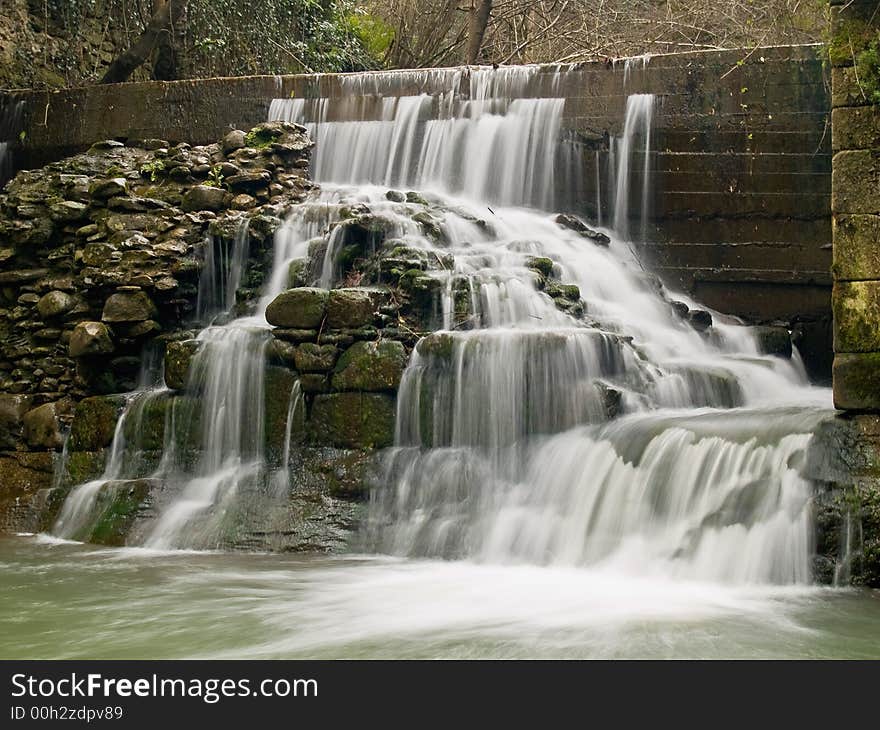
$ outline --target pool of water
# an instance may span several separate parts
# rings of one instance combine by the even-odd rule
[[[812,658],[880,658],[880,592],[818,588],[735,587],[620,574],[609,571],[390,559],[368,556],[326,557],[170,552],[97,548],[41,537],[0,538],[0,658],[559,658],[747,657]]]

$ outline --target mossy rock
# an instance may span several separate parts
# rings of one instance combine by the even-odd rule
[[[380,289],[356,288],[331,289],[328,299],[326,327],[331,328],[358,328],[373,324],[376,319],[379,309],[389,301],[390,297],[389,293]]]
[[[111,446],[117,422],[125,403],[125,397],[118,395],[88,397],[77,403],[68,443],[68,450],[76,452],[87,451],[96,451]]]
[[[554,263],[551,258],[530,256],[526,260],[526,266],[531,269],[539,273],[546,278],[551,276],[554,267]]]
[[[158,484],[156,480],[144,479],[111,481],[103,485],[98,494],[95,507],[98,517],[92,524],[85,541],[96,544],[111,546],[120,546],[125,545],[127,535],[138,515],[147,504],[151,492]]]
[[[760,326],[753,328],[752,331],[756,339],[759,351],[763,354],[789,358],[792,356],[792,347],[791,336],[787,328],[779,326]]]
[[[65,480],[68,485],[76,485],[97,479],[104,471],[106,463],[106,450],[96,451],[72,451],[68,453],[65,471]]]
[[[326,372],[333,369],[339,355],[339,349],[331,344],[318,345],[314,343],[304,343],[297,346],[294,351],[294,362],[296,369],[303,373],[320,372]]]
[[[356,342],[343,353],[338,362],[332,379],[333,388],[339,390],[377,391],[396,390],[400,383],[407,361],[406,351],[402,343],[392,340],[384,340],[376,342]]]
[[[290,412],[291,399],[297,379],[297,374],[289,369],[280,367],[268,367],[265,374],[264,389],[265,396],[264,419],[266,455],[270,463],[279,463],[284,450],[288,416]],[[305,433],[305,402],[301,400],[295,408],[293,414],[294,421],[291,428],[291,441],[296,444],[303,440]]]
[[[202,342],[195,340],[170,341],[166,346],[164,360],[164,377],[167,387],[173,390],[183,390],[188,381],[190,369],[193,359],[201,348]]]
[[[266,312],[266,318],[269,323],[275,326],[292,329],[311,329],[319,327],[324,320],[329,294],[327,290],[313,287],[302,287],[288,290],[277,296],[268,306]]]
[[[316,444],[346,448],[383,448],[393,444],[394,438],[396,407],[394,397],[387,394],[349,392],[317,395],[314,399],[308,426],[311,441]]]

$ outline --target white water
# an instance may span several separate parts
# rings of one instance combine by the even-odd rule
[[[342,100],[275,100],[270,116],[308,123],[317,142],[312,172],[323,188],[318,198],[300,205],[276,236],[275,267],[256,316],[203,330],[191,391],[202,399],[201,460],[195,469],[183,469],[168,442],[161,472],[174,494],[145,543],[154,548],[212,546],[235,495],[257,484],[266,469],[256,425],[262,424],[262,349],[268,336],[263,309],[286,284],[289,261],[309,257],[311,246],[327,245],[320,262],[313,261],[313,279],[326,286],[339,284],[336,262],[342,227],[327,232],[346,206],[360,205],[384,222],[387,238],[439,260],[452,253],[454,267],[434,272],[446,294],[437,302],[436,325],[447,330],[442,348],[420,343],[407,369],[398,399],[397,446],[387,454],[385,480],[374,497],[365,537],[367,548],[407,556],[463,558],[482,563],[601,568],[619,574],[733,583],[807,583],[810,576],[810,484],[798,473],[812,430],[830,406],[829,392],[808,387],[800,361],[761,356],[748,330],[716,314],[713,332],[701,335],[676,316],[631,252],[629,221],[644,220],[650,192],[648,159],[654,97],[631,96],[620,140],[616,142],[612,244],[605,250],[553,221],[558,134],[564,101],[557,98],[521,98],[536,80],[536,68],[471,71],[465,97],[461,72],[439,72],[431,78],[449,81],[443,94],[379,98],[355,96],[374,77],[351,77]],[[528,265],[531,255],[551,258],[557,281],[578,285],[586,312],[582,318],[561,312]],[[417,187],[430,203],[390,201],[387,186]],[[631,211],[634,164],[642,161],[641,211]],[[371,121],[341,121],[358,105],[373,105]],[[427,214],[443,234],[433,240],[412,215]],[[466,317],[455,307],[464,298]]]

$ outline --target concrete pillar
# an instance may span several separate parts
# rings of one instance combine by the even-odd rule
[[[833,370],[834,401],[837,408],[854,411],[880,411],[880,2],[876,0],[831,0],[832,37],[829,46],[829,57],[832,67],[832,143],[834,154],[832,168],[833,258],[834,365]]]

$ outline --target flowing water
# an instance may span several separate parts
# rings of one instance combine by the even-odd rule
[[[255,315],[229,321],[223,315],[202,331],[188,392],[201,399],[201,424],[171,412],[160,466],[145,474],[121,424],[102,479],[73,489],[54,528],[58,537],[75,537],[103,482],[149,474],[165,484],[157,520],[132,542],[148,549],[105,551],[37,539],[4,545],[11,566],[4,579],[22,587],[8,615],[22,615],[49,584],[71,600],[51,599],[66,628],[55,655],[89,654],[90,615],[101,614],[101,655],[398,656],[878,656],[880,647],[866,627],[880,615],[873,595],[811,587],[812,484],[801,474],[812,432],[832,412],[829,391],[809,386],[796,352],[791,360],[761,355],[750,330],[715,312],[712,331],[700,333],[679,317],[638,260],[636,242],[645,235],[649,198],[651,128],[660,101],[646,94],[631,94],[603,188],[610,193],[609,247],[599,246],[555,220],[558,180],[578,177],[560,132],[564,102],[535,67],[412,72],[406,83],[441,86],[441,93],[380,97],[367,88],[377,76],[346,77],[340,98],[275,100],[269,116],[305,123],[316,141],[312,170],[322,192],[296,208],[276,237],[274,270]],[[264,306],[286,286],[288,264],[325,247],[312,278],[323,286],[338,285],[342,225],[327,230],[355,205],[381,221],[387,237],[436,259],[441,292],[435,310],[437,332],[416,346],[399,391],[396,445],[384,455],[384,476],[355,549],[374,557],[304,558],[156,552],[173,548],[216,548],[234,525],[242,497],[264,488],[281,499],[289,483],[283,468],[270,475],[262,445],[264,349],[269,338]],[[210,245],[212,276],[203,279],[199,310],[204,319],[231,309],[247,243],[243,234],[230,250]],[[554,279],[579,289],[567,308],[550,299],[530,260],[550,258]],[[154,385],[130,396],[123,421],[137,420],[139,402],[166,394]],[[208,618],[237,629],[209,636],[191,626]],[[84,597],[84,583],[113,586],[99,601]],[[27,617],[32,652],[51,651]],[[195,464],[178,447],[187,439],[198,444]],[[387,195],[389,188],[418,189],[422,197]],[[295,384],[287,407],[292,414],[302,401]]]

